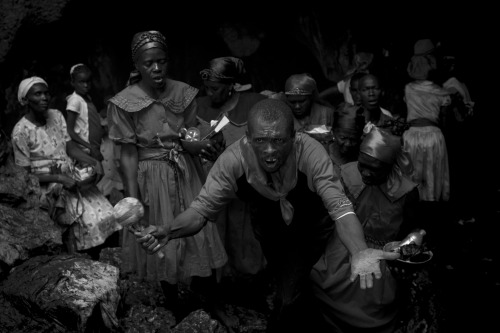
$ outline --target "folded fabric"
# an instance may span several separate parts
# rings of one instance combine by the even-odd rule
[[[330,133],[331,129],[331,127],[324,125],[312,125],[308,127],[308,129],[304,132],[311,134],[319,134]]]

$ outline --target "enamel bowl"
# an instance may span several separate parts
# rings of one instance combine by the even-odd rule
[[[397,261],[409,264],[422,264],[427,262],[431,260],[433,256],[433,255],[432,251],[424,251],[406,260],[398,259],[396,259]],[[394,241],[396,242],[390,242],[385,245],[383,249],[386,252],[392,252],[393,249],[398,246],[400,242],[398,241]]]

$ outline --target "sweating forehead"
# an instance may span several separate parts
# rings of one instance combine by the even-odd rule
[[[269,125],[275,123],[290,129],[291,132],[293,129],[293,114],[291,108],[284,102],[280,100],[270,99],[265,99],[256,103],[251,109],[248,115],[248,123],[249,131],[253,131],[260,127]]]
[[[248,124],[249,132],[256,136],[289,136],[290,132],[287,125],[284,121],[274,120],[266,120],[262,118],[256,118],[252,122]]]

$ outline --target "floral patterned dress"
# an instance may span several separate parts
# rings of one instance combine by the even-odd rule
[[[102,244],[110,234],[120,229],[112,219],[113,207],[100,191],[95,187],[72,191],[65,190],[61,183],[41,184],[41,207],[48,210],[52,219],[56,220],[58,214],[62,209],[69,213],[66,220],[57,220],[66,229],[68,225],[74,234],[77,250],[85,250]],[[48,174],[61,173],[73,176],[74,166],[72,159],[66,154],[66,143],[70,138],[67,132],[66,122],[61,112],[51,108],[48,112],[47,123],[43,126],[37,126],[24,117],[15,125],[12,134],[12,141],[16,165],[23,167],[29,167],[32,174]]]

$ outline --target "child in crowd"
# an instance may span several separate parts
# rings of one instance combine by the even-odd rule
[[[67,97],[67,130],[72,141],[76,142],[87,155],[89,159],[89,163],[87,163],[87,159],[75,161],[75,173],[83,176],[87,175],[98,174],[95,181],[96,191],[101,192],[103,200],[107,199],[110,204],[115,204],[110,199],[111,187],[105,184],[109,181],[110,165],[113,159],[109,159],[109,154],[107,154],[108,159],[104,161],[104,157],[101,150],[105,145],[110,146],[104,141],[107,135],[101,123],[101,117],[90,96],[92,72],[90,68],[84,64],[80,63],[71,67],[70,74],[71,84],[74,89],[73,93]],[[95,252],[99,253],[102,248],[110,246],[119,245],[118,231],[111,236],[107,238],[105,243],[98,247]],[[113,198],[117,201],[123,197],[118,196]],[[104,169],[104,165],[107,166],[108,172]]]
[[[94,159],[98,161],[94,167],[95,171],[100,175],[97,180],[100,180],[104,174],[101,163],[103,157],[100,151],[100,147],[104,133],[99,114],[90,96],[91,82],[91,71],[89,67],[82,63],[72,66],[70,72],[71,84],[74,89],[73,93],[67,97],[67,128],[70,138],[75,142],[79,144],[81,149]]]

